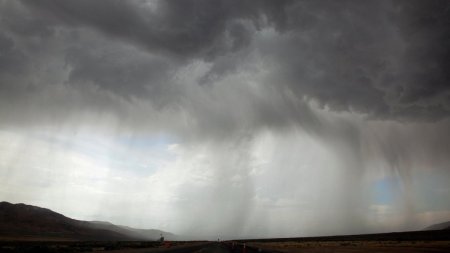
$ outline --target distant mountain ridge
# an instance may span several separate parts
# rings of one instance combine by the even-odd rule
[[[164,231],[153,229],[137,229],[129,227],[116,225],[108,222],[92,221],[84,221],[72,219],[49,209],[23,204],[14,204],[7,202],[0,202],[0,237],[5,237],[22,239],[31,238],[46,238],[50,240],[155,240],[159,239],[161,234],[166,238],[173,240],[176,236]]]
[[[170,240],[174,240],[177,238],[174,234],[167,232],[155,229],[139,229],[121,225],[116,225],[109,222],[99,221],[89,221],[87,226],[94,229],[100,229],[112,231],[129,236],[136,239],[141,240],[157,240],[163,235],[166,239]]]
[[[448,222],[444,222],[432,225],[425,228],[424,230],[450,230],[450,221],[446,221]]]

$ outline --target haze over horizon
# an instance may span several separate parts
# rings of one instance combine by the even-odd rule
[[[76,219],[106,221],[139,228],[152,228],[199,238],[286,237],[398,231],[421,229],[432,224],[450,220],[450,3],[444,0],[429,1],[393,0],[372,1],[206,0],[125,1],[51,0],[26,1],[0,0],[0,200],[42,206]]]

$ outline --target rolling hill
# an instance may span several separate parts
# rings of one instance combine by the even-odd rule
[[[445,222],[432,225],[425,228],[424,230],[450,230],[450,221],[446,222]]]
[[[23,239],[44,238],[50,240],[158,240],[161,234],[168,239],[175,238],[173,234],[154,229],[137,229],[129,227],[115,225],[108,222],[75,220],[58,213],[51,210],[35,206],[23,204],[14,204],[7,202],[0,202],[0,237]]]

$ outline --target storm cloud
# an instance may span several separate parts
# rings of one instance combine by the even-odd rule
[[[173,95],[173,76],[177,70],[198,61],[207,65],[205,73],[198,73],[199,84],[212,85],[222,78],[255,64],[250,59],[271,65],[263,84],[281,91],[288,90],[299,100],[312,99],[333,110],[358,112],[372,117],[399,120],[431,120],[442,119],[448,115],[448,47],[449,35],[448,4],[442,0],[430,3],[397,1],[363,2],[345,1],[341,3],[300,1],[296,2],[250,1],[170,1],[133,3],[118,1],[109,2],[71,1],[23,1],[22,5],[5,1],[3,11],[3,72],[18,74],[31,64],[37,65],[44,57],[59,58],[69,76],[69,84],[91,83],[121,96],[144,94],[151,97],[162,94],[169,101]]]
[[[32,160],[15,164],[11,154],[24,150],[30,154],[40,154],[43,163],[64,164],[64,157],[85,148],[85,136],[96,136],[114,154],[134,153],[133,159],[142,160],[144,151],[115,140],[144,138],[150,146],[161,136],[168,148],[167,161],[158,163],[156,172],[149,169],[147,181],[138,180],[134,187],[128,180],[122,184],[141,192],[160,191],[151,197],[135,200],[140,203],[160,203],[164,208],[153,210],[160,215],[147,219],[148,226],[162,226],[181,233],[197,228],[196,236],[215,237],[219,232],[229,237],[258,236],[285,236],[415,229],[426,221],[420,219],[425,211],[450,212],[449,188],[440,189],[435,199],[448,199],[436,210],[419,202],[428,173],[449,179],[450,87],[450,3],[446,1],[199,1],[11,1],[5,0],[0,2],[0,124],[4,140],[35,138],[35,147],[24,148],[24,144],[0,147],[1,169],[17,166],[17,174],[24,173]],[[397,198],[394,203],[374,202],[370,196],[378,190],[377,182],[396,182],[391,194]],[[0,190],[4,197],[24,201],[30,198],[42,204],[48,203],[47,198],[32,196],[31,189],[15,196],[7,186]],[[96,157],[105,167],[126,178],[131,162],[123,168],[110,160]],[[134,224],[130,214],[142,215],[138,212],[108,214],[119,222]],[[5,181],[12,185],[24,179],[9,170]],[[57,159],[38,152],[40,145],[60,154]],[[117,181],[100,176],[106,190]],[[72,213],[74,202],[59,208]],[[62,175],[76,169],[76,165],[62,169]],[[121,206],[123,202],[112,202],[110,207]],[[145,182],[153,182],[150,190]],[[176,182],[164,185],[165,180]],[[53,190],[62,186],[55,183]]]

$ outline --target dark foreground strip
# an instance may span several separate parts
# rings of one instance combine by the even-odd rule
[[[430,231],[417,231],[401,232],[385,233],[371,234],[349,235],[330,236],[312,237],[288,238],[281,238],[259,239],[255,239],[235,240],[240,243],[249,242],[280,242],[293,241],[298,242],[317,241],[321,242],[326,241],[412,241],[416,240],[425,241],[445,241],[450,240],[450,230],[434,230]]]
[[[46,242],[24,241],[0,241],[0,253],[70,253],[91,252],[95,251],[100,252],[108,252],[112,250],[148,249],[152,252],[167,252],[174,253],[193,252],[212,244],[205,242],[203,243],[199,242],[190,246],[182,246],[184,242],[171,242],[173,243],[171,248],[161,248],[161,243],[157,242],[137,241],[91,241],[69,242]]]
[[[193,245],[194,246],[178,247],[170,248],[166,249],[163,251],[161,252],[168,253],[185,253],[194,252],[202,249],[214,244],[214,242],[210,242],[210,243],[201,244]]]
[[[226,242],[222,244],[231,252],[234,253],[280,253],[280,251],[273,250],[269,250],[255,247],[246,245],[245,243],[235,242]]]

